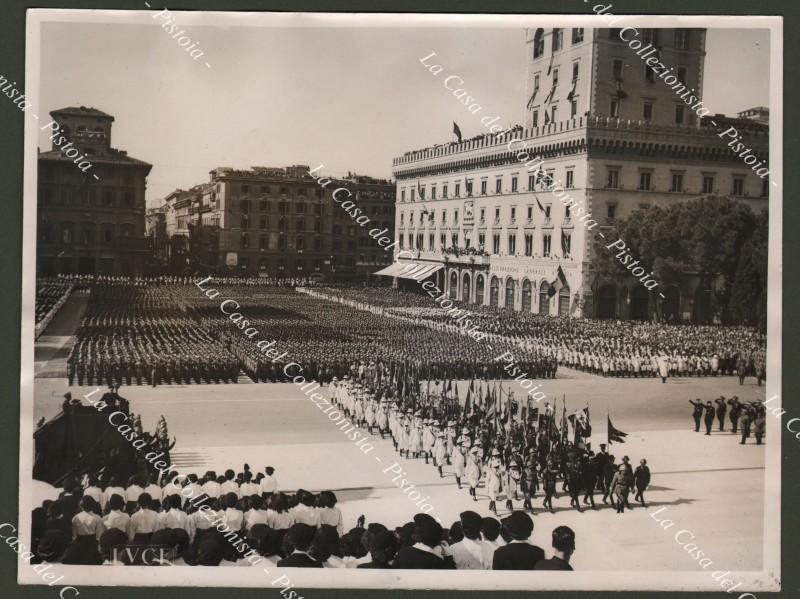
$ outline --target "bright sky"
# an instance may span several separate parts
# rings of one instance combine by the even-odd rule
[[[448,74],[458,74],[474,99],[485,108],[480,115],[501,115],[501,125],[523,122],[525,76],[524,30],[440,27],[352,28],[348,27],[278,28],[185,26],[205,54],[196,62],[154,20],[152,24],[43,23],[39,114],[67,106],[92,106],[115,116],[112,145],[154,165],[147,182],[149,204],[178,187],[185,188],[208,180],[208,172],[215,167],[287,166],[292,164],[325,165],[324,173],[341,175],[349,171],[390,178],[392,158],[405,152],[452,139],[452,121],[458,121],[465,138],[483,132],[478,119],[445,92],[440,81]],[[711,29],[707,35],[704,104],[713,112],[730,114],[758,105],[768,106],[769,30]],[[436,79],[417,61],[434,51],[446,71]],[[49,150],[49,140],[43,131],[38,144]]]

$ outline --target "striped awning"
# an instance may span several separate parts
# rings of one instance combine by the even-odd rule
[[[403,261],[397,262],[373,274],[401,278],[416,280],[420,281],[435,273],[444,267],[442,263],[432,262]]]

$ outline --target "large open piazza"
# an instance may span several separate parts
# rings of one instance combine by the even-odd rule
[[[608,379],[560,369],[557,379],[544,381],[548,398],[565,396],[572,411],[588,403],[593,422],[592,448],[604,443],[606,411],[610,411],[615,427],[629,433],[625,445],[613,444],[609,452],[619,458],[628,454],[634,464],[646,457],[654,478],[646,497],[649,509],[639,507],[620,515],[596,496],[599,509],[579,513],[569,506],[569,495],[560,490],[553,515],[541,509],[541,491],[534,501],[534,543],[546,547],[553,527],[566,524],[576,531],[578,549],[571,560],[577,570],[697,570],[697,563],[647,512],[666,507],[656,518],[670,517],[676,524],[673,530],[689,529],[705,552],[723,570],[758,570],[761,566],[761,537],[763,530],[764,446],[756,446],[752,438],[743,447],[735,434],[714,432],[710,437],[694,432],[688,399],[738,396],[741,400],[764,399],[764,387],[757,387],[752,377],[741,387],[735,377],[671,379],[665,385],[656,379]],[[395,476],[389,468],[397,462],[408,475],[406,479],[427,497],[445,526],[458,519],[458,513],[469,508],[489,516],[487,495],[479,487],[477,504],[456,487],[451,467],[445,466],[445,479],[421,459],[400,459],[389,440],[371,437],[376,449],[365,455],[294,384],[261,384],[123,387],[119,393],[131,402],[131,411],[141,415],[144,430],[153,430],[162,414],[177,442],[173,452],[175,466],[186,472],[240,470],[246,462],[257,472],[269,465],[275,467],[281,490],[335,491],[348,528],[355,525],[358,516],[397,527],[420,510],[392,481]],[[35,418],[55,416],[68,389],[76,398],[91,392],[95,387],[68,387],[62,379],[37,379]],[[464,398],[467,383],[461,381],[460,396]]]

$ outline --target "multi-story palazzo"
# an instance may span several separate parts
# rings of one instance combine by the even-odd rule
[[[648,290],[634,276],[621,283],[604,278],[593,267],[595,244],[616,220],[646,206],[664,206],[715,193],[745,202],[755,211],[767,210],[769,181],[758,176],[728,145],[732,137],[719,135],[729,127],[736,126],[745,143],[760,160],[767,160],[768,128],[764,123],[765,109],[743,112],[737,120],[716,115],[701,118],[620,37],[620,29],[540,29],[526,31],[525,51],[528,58],[525,126],[497,135],[487,134],[407,153],[393,160],[393,173],[397,180],[396,215],[396,257],[427,264],[438,286],[451,297],[471,303],[494,305],[541,314],[647,319],[656,313],[688,320],[696,315],[695,301],[701,302],[698,277],[688,276],[678,284]],[[643,46],[649,42],[664,65],[668,64],[699,102],[702,98],[705,29],[651,29],[638,32]],[[556,294],[549,293],[561,267],[566,282]],[[562,187],[574,202],[564,202]],[[583,206],[579,218],[574,205]]]
[[[165,198],[161,207],[166,216],[166,231],[171,253],[188,251],[195,234],[200,244],[214,246],[210,267],[224,273],[255,276],[296,277],[316,276],[329,280],[363,280],[381,266],[391,263],[392,254],[378,247],[368,231],[386,228],[385,236],[390,237],[394,230],[393,214],[394,184],[385,180],[349,174],[322,188],[304,164],[283,168],[255,167],[249,170],[218,168],[211,171],[210,181],[186,191],[177,190]],[[361,227],[330,195],[339,187],[347,188],[358,206],[371,222]]]
[[[38,154],[37,251],[37,275],[50,275],[59,273],[109,275],[142,275],[148,252],[145,239],[145,187],[151,164],[129,157],[126,152],[111,147],[111,130],[114,117],[94,108],[70,107],[51,112],[52,122],[57,123],[46,129],[51,135],[51,150]]]

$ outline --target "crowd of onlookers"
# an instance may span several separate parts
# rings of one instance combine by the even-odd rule
[[[504,341],[520,349],[555,358],[560,365],[608,376],[659,376],[662,369],[670,376],[705,376],[724,375],[755,376],[759,382],[766,378],[766,335],[752,328],[740,326],[700,325],[677,325],[662,323],[554,317],[487,306],[460,303],[454,301],[455,307],[467,311],[469,320],[493,342]],[[315,292],[358,303],[364,311],[371,306],[379,307],[383,315],[396,316],[419,324],[454,332],[461,330],[447,310],[440,309],[430,296],[382,287],[357,289],[342,287],[320,287]]]
[[[254,475],[246,463],[240,474],[230,470],[219,476],[211,470],[199,478],[194,474],[180,475],[167,482],[154,476],[133,476],[125,488],[114,477],[101,485],[101,478],[85,476],[81,483],[68,478],[58,499],[46,501],[32,512],[33,563],[52,562],[87,565],[160,565],[249,566],[264,562],[281,567],[324,567],[347,568],[552,570],[572,570],[568,563],[576,545],[573,531],[561,525],[552,532],[552,557],[546,560],[544,550],[529,542],[534,526],[532,517],[523,511],[514,511],[501,521],[466,510],[447,530],[427,513],[417,513],[411,521],[394,528],[360,517],[354,527],[346,528],[334,493],[326,490],[317,494],[301,489],[293,493],[280,492],[273,467]]]

